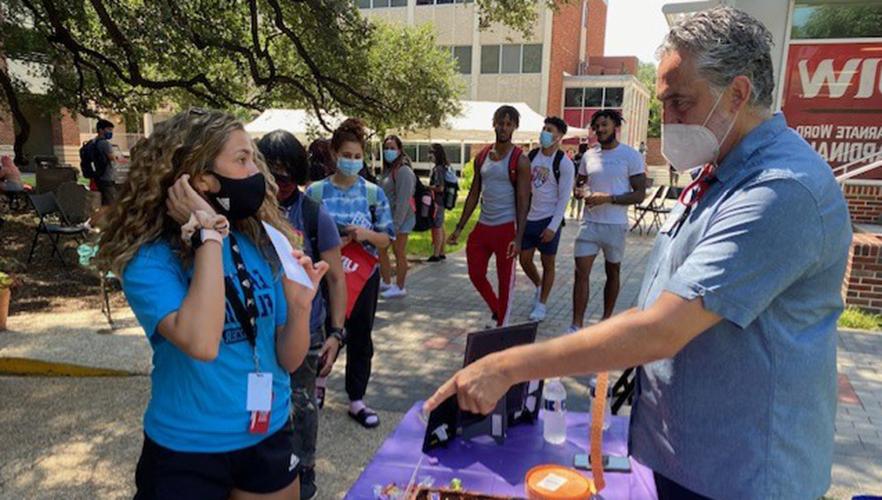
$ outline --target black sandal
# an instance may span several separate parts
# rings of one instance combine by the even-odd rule
[[[356,415],[349,410],[347,414],[365,428],[370,429],[379,426],[379,417],[374,411],[367,408],[362,408]],[[370,416],[376,417],[376,421],[372,423],[367,422]]]
[[[318,409],[322,409],[324,405],[325,399],[326,387],[317,386],[316,388],[315,397]]]

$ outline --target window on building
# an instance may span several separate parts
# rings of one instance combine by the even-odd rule
[[[414,161],[417,157],[417,144],[409,144],[405,143],[403,146],[403,150],[406,155]]]
[[[454,2],[454,0],[436,0],[436,4],[438,5],[445,4],[453,4]]]
[[[407,0],[358,0],[357,4],[359,8],[365,9],[376,8],[399,7],[407,7]]]
[[[417,0],[415,4],[419,6],[422,5],[435,5],[454,4],[454,3],[458,4],[462,4],[473,3],[475,0]]]
[[[877,0],[796,0],[793,15],[791,38],[796,39],[864,38],[882,37],[882,4]]]
[[[542,44],[523,45],[519,44],[507,44],[505,45],[482,45],[481,64],[481,73],[488,74],[505,73],[503,74],[536,73],[541,72],[542,58]]]
[[[481,50],[481,73],[488,74],[495,74],[500,72],[500,65],[499,61],[500,57],[500,45],[482,45]]]
[[[452,53],[456,61],[457,69],[460,74],[469,75],[472,71],[472,46],[456,46],[452,48]]]
[[[567,88],[565,91],[565,102],[564,107],[579,108],[583,107],[584,88]]]
[[[603,88],[586,88],[585,91],[584,103],[584,107],[603,107]]]
[[[624,89],[620,87],[613,88],[605,88],[605,95],[603,103],[603,107],[608,108],[617,108],[622,107],[624,93]]]
[[[503,45],[501,48],[501,73],[510,74],[520,73],[521,69],[521,45]]]
[[[527,45],[523,45],[522,62],[522,73],[540,73],[542,64],[542,44],[529,44]]]
[[[461,155],[460,144],[444,144],[443,148],[446,154],[448,162],[451,164],[462,163]]]

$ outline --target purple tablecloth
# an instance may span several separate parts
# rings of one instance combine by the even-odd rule
[[[589,416],[585,413],[567,413],[567,442],[556,447],[545,443],[542,436],[542,423],[520,425],[510,428],[504,444],[499,446],[493,442],[454,440],[448,447],[432,450],[429,455],[438,459],[437,464],[431,465],[428,457],[424,458],[416,476],[416,482],[427,475],[435,479],[435,486],[447,485],[453,477],[461,479],[464,490],[492,494],[525,497],[524,476],[529,469],[537,465],[551,463],[572,466],[575,453],[586,453],[589,431]],[[422,403],[417,403],[406,414],[399,425],[388,437],[348,493],[346,498],[361,500],[374,498],[373,487],[394,482],[402,488],[407,485],[422,455],[421,449],[425,428],[418,415]],[[631,459],[632,473],[605,473],[606,485],[601,497],[611,499],[656,499],[652,472]],[[605,434],[603,448],[604,454],[625,455],[627,451],[627,436],[628,418],[613,416],[610,428]]]

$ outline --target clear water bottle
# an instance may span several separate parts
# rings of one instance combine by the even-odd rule
[[[566,439],[566,391],[564,386],[559,378],[553,378],[546,381],[543,392],[544,405],[543,424],[543,434],[545,441],[551,444],[558,445],[564,443]]]

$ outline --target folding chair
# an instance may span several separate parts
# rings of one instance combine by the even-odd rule
[[[39,221],[29,253],[27,263],[30,264],[41,234],[46,234],[53,248],[53,252],[64,267],[66,263],[58,244],[61,236],[71,236],[80,244],[78,236],[82,236],[88,231],[84,225],[72,225],[64,212],[57,203],[53,193],[41,194],[29,194],[28,199],[39,217]],[[58,222],[51,222],[53,220]]]
[[[655,186],[650,189],[643,201],[639,204],[634,206],[635,216],[635,221],[630,230],[631,231],[638,227],[640,228],[640,234],[643,234],[643,228],[642,223],[647,213],[649,213],[654,206],[663,186]]]
[[[653,205],[647,211],[652,214],[653,219],[648,228],[648,232],[652,231],[653,227],[660,229],[663,223],[663,219],[671,212],[671,208],[666,206],[665,205],[666,200],[670,198],[671,190],[671,186],[662,186],[660,192]]]
[[[613,385],[611,389],[611,413],[617,415],[619,410],[626,402],[631,405],[636,382],[636,368],[632,367],[625,370]]]
[[[119,282],[118,277],[109,271],[102,272],[96,268],[92,261],[97,254],[98,250],[97,244],[84,243],[79,246],[77,250],[80,266],[96,274],[99,278],[102,297],[101,310],[112,330],[115,326],[113,320],[109,294],[113,281]]]

